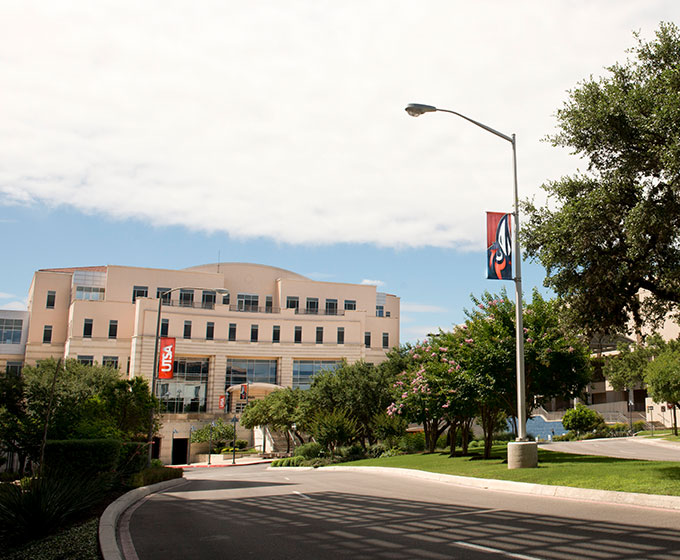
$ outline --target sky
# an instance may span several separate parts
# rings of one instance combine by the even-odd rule
[[[252,262],[285,268],[320,281],[370,283],[401,298],[401,341],[414,341],[463,321],[473,293],[514,291],[514,283],[485,280],[485,211],[513,211],[512,145],[453,115],[438,112],[413,119],[403,110],[408,103],[418,102],[456,111],[509,135],[517,134],[519,196],[543,202],[541,184],[586,168],[585,162],[544,140],[556,130],[555,112],[568,100],[568,92],[586,78],[606,75],[606,67],[626,59],[636,32],[649,41],[661,21],[680,22],[680,2],[670,0],[434,1],[311,1],[62,1],[0,0],[0,233],[4,239],[0,269],[0,309],[23,309],[35,269],[112,264],[176,269],[212,262]],[[546,275],[538,263],[522,264],[525,299]]]

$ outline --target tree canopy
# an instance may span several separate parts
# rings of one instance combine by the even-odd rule
[[[653,41],[645,42],[636,34],[637,44],[629,51],[633,58],[609,67],[605,77],[586,79],[570,92],[568,101],[557,112],[558,132],[549,138],[555,147],[567,147],[588,162],[587,171],[546,183],[542,186],[549,196],[548,206],[538,207],[530,200],[522,204],[527,216],[522,233],[527,255],[541,262],[547,271],[546,284],[568,303],[568,312],[573,321],[590,333],[624,331],[631,317],[639,334],[644,323],[656,324],[680,302],[680,32],[674,24],[662,23]]]

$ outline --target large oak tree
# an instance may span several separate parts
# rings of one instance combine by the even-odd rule
[[[589,333],[623,331],[631,318],[639,335],[643,324],[654,324],[680,303],[680,32],[675,25],[662,22],[653,41],[645,42],[636,34],[637,43],[630,51],[631,59],[607,68],[606,77],[586,79],[570,92],[568,101],[557,112],[558,132],[548,139],[556,146],[568,148],[588,162],[587,171],[546,183],[543,187],[549,196],[548,206],[539,207],[529,200],[522,205],[527,215],[523,236],[527,254],[541,262],[547,271],[546,285],[554,289],[568,304],[572,319]]]

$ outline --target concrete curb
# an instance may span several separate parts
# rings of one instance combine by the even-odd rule
[[[170,465],[166,465],[167,467],[172,468],[179,468],[183,469],[192,468],[212,468],[233,467],[246,466],[271,463],[274,460],[272,459],[258,461],[238,463],[235,464],[229,463],[203,464]]]
[[[185,478],[180,478],[161,482],[132,490],[123,495],[109,505],[100,518],[98,531],[100,551],[104,560],[125,560],[118,545],[117,534],[117,527],[120,516],[132,505],[146,496],[153,493],[161,491],[186,482]]]
[[[316,470],[322,471],[329,470],[337,470],[371,472],[378,474],[389,474],[431,480],[461,486],[507,492],[590,501],[597,502],[676,510],[680,510],[680,497],[674,496],[634,493],[537,484],[491,479],[484,479],[442,474],[403,468],[371,467],[328,466]]]

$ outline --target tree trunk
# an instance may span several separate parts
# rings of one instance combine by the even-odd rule
[[[449,427],[448,436],[449,434],[450,452],[450,457],[455,457],[455,452],[457,435],[458,423],[454,423],[452,422]]]
[[[461,426],[462,436],[462,453],[464,456],[468,455],[468,448],[470,437],[471,425],[473,421],[473,418],[469,418],[462,422]]]

